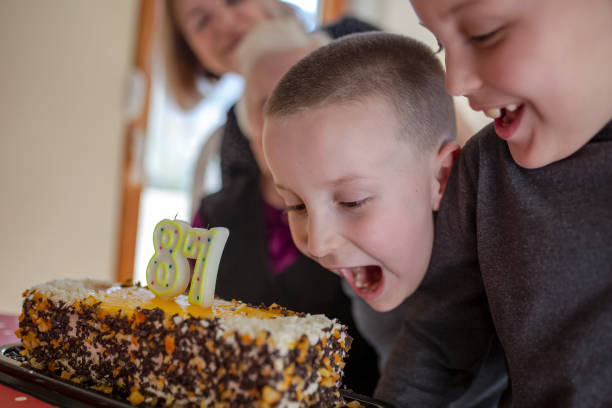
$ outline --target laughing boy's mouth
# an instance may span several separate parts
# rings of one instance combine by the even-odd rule
[[[488,109],[484,111],[485,115],[490,118],[494,119],[502,127],[508,127],[520,113],[523,107],[523,105],[510,104],[504,107]]]
[[[380,286],[382,282],[382,271],[380,267],[375,265],[368,265],[366,266],[362,266],[350,268],[343,268],[338,270],[352,285],[354,289],[362,294],[368,294],[377,290]]]

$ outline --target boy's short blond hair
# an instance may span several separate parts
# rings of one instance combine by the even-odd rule
[[[369,97],[381,96],[397,110],[402,138],[411,142],[422,151],[431,151],[438,148],[445,140],[455,140],[456,126],[453,99],[445,90],[444,71],[442,65],[430,48],[418,41],[398,34],[371,32],[350,35],[334,41],[310,54],[289,70],[277,85],[266,106],[266,115],[274,117],[289,116],[309,109],[324,107],[328,105],[359,102]]]

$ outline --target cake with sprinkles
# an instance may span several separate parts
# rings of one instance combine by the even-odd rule
[[[183,294],[167,299],[158,296],[146,287],[114,285],[90,280],[58,280],[36,286],[24,292],[23,308],[17,333],[21,341],[27,364],[34,369],[53,373],[70,382],[127,400],[134,405],[189,407],[288,407],[341,405],[340,387],[345,357],[352,341],[343,325],[322,315],[298,314],[276,305],[255,307],[238,301],[226,301],[215,298],[209,308],[194,304]]]

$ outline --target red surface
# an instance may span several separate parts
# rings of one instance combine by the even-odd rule
[[[4,385],[0,383],[0,407],[7,408],[19,407],[20,408],[53,408],[54,406],[46,403],[34,397]],[[17,316],[0,314],[0,345],[20,342],[14,333],[18,326]]]
[[[41,401],[34,397],[4,385],[0,383],[0,405],[4,408],[11,408],[15,407],[24,408],[54,408],[55,406]]]

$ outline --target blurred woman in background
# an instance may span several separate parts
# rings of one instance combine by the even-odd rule
[[[292,19],[304,26],[303,20],[296,8],[279,0],[166,0],[168,42],[166,46],[168,83],[178,105],[187,110],[195,106],[204,96],[200,89],[212,86],[225,74],[231,72],[241,74],[237,61],[236,51],[243,37],[260,23],[279,18]],[[228,184],[237,177],[252,176],[258,172],[257,164],[242,130],[238,126],[233,106],[227,113],[225,128],[233,131],[221,133],[219,143],[222,185]],[[376,30],[378,28],[355,18],[346,17],[317,30],[333,39],[352,33]]]

